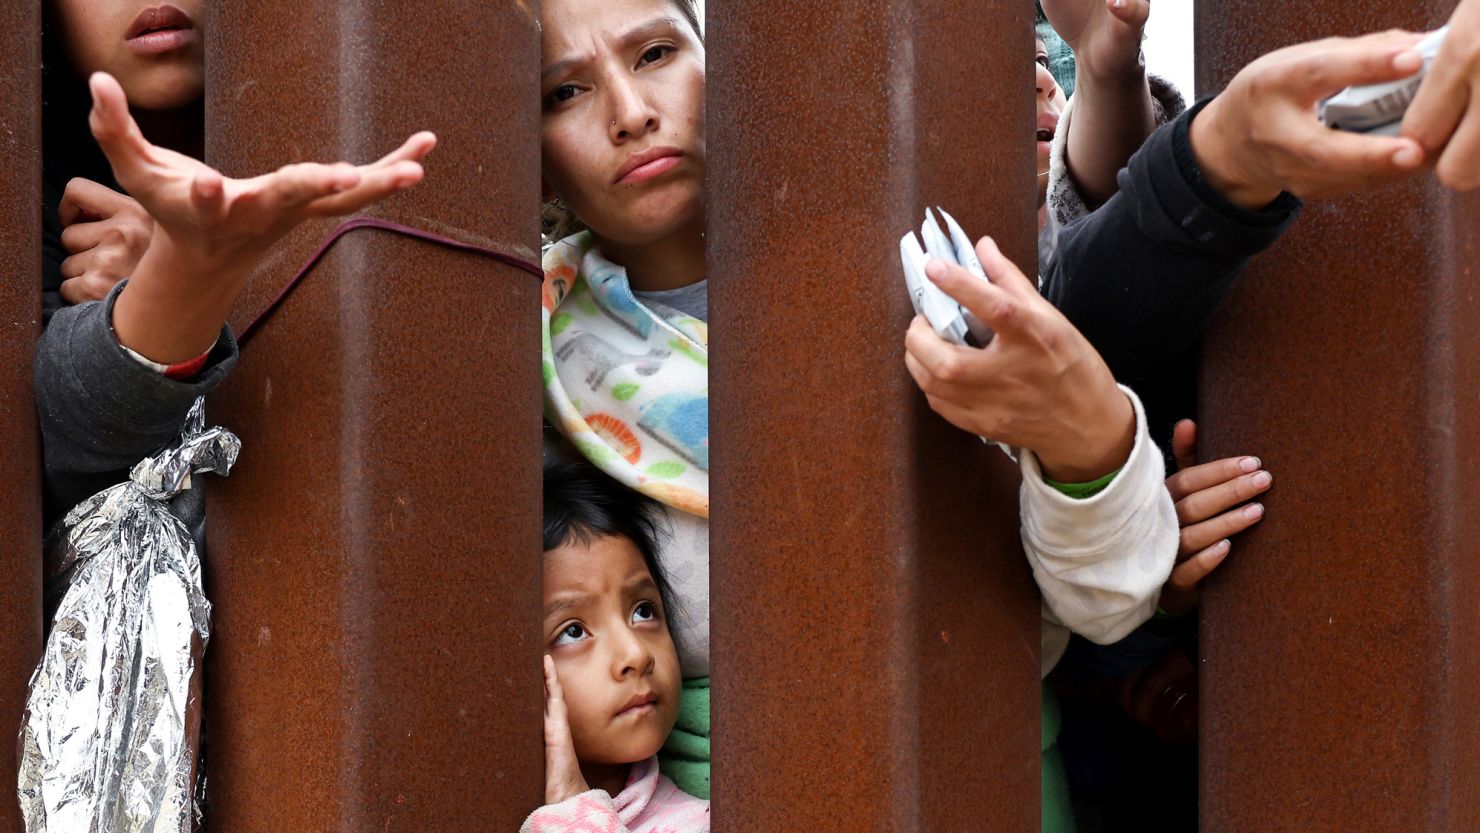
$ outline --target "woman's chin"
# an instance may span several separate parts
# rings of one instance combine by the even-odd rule
[[[149,111],[165,111],[178,109],[198,103],[204,94],[204,80],[202,71],[198,68],[186,66],[152,68],[133,77],[121,78],[120,82],[132,108]]]
[[[702,215],[702,202],[696,199],[678,202],[660,199],[649,199],[625,213],[624,221],[619,228],[614,226],[612,234],[598,234],[614,241],[631,244],[648,244],[658,242],[689,230]]]

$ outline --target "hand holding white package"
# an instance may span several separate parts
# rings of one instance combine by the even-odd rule
[[[1423,65],[1416,74],[1396,81],[1370,85],[1350,87],[1320,103],[1320,116],[1322,122],[1333,128],[1372,135],[1395,136],[1399,134],[1404,116],[1415,97],[1450,28],[1446,26],[1427,35],[1416,47],[1423,57]]]
[[[912,232],[907,232],[900,241],[901,257],[906,285],[916,312],[924,316],[940,337],[953,343],[982,348],[993,338],[992,330],[934,284],[925,274],[925,267],[930,259],[938,259],[959,265],[983,280],[988,279],[968,237],[951,215],[942,209],[937,209],[945,221],[947,232],[943,230],[928,207],[918,240]]]

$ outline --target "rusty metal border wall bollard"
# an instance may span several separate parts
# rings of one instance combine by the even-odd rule
[[[1031,270],[1034,254],[1034,178],[1030,160],[1032,6],[1026,3],[756,0],[708,5],[708,120],[710,253],[715,477],[712,553],[714,802],[719,828],[730,831],[1037,831],[1039,814],[1039,603],[1017,540],[1017,472],[1001,454],[932,414],[903,367],[903,340],[911,313],[899,266],[898,237],[920,223],[926,205],[945,205],[973,235],[993,234],[1016,261]]]
[[[1202,611],[1201,830],[1206,831],[1480,831],[1480,724],[1473,711],[1480,696],[1480,499],[1470,483],[1480,458],[1480,293],[1476,292],[1480,197],[1451,195],[1427,179],[1335,202],[1310,204],[1288,238],[1256,262],[1230,298],[1205,341],[1201,411],[1207,460],[1239,452],[1260,455],[1275,478],[1265,522],[1235,542],[1234,556],[1213,580]],[[1453,1],[1395,5],[1368,0],[1323,0],[1299,5],[1225,0],[1197,4],[1200,89],[1216,90],[1258,54],[1303,40],[1396,27],[1419,29],[1439,25],[1455,7]]]
[[[232,477],[209,484],[207,590],[215,605],[215,634],[207,656],[205,743],[211,828],[218,831],[513,830],[542,797],[540,658],[540,473],[539,286],[533,276],[482,258],[375,231],[357,231],[342,239],[252,341],[235,373],[209,402],[211,419],[240,433],[244,452]],[[372,210],[391,219],[538,261],[538,47],[535,10],[525,3],[439,3],[432,26],[421,4],[348,1],[229,0],[210,8],[207,158],[231,176],[255,173],[301,159],[371,161],[423,128],[440,136],[422,184]],[[336,223],[328,220],[298,229],[256,273],[232,321],[240,329],[276,292]]]
[[[41,548],[42,526],[40,454],[32,382],[33,355],[41,324],[41,130],[40,107],[41,9],[39,0],[6,3],[0,10],[0,176],[0,271],[5,277],[0,286],[0,433],[0,530],[0,635],[0,674],[4,674],[0,690],[0,737],[12,739],[0,746],[11,753],[0,755],[0,830],[7,833],[24,829],[15,795],[17,761],[14,751],[29,678],[41,653]]]

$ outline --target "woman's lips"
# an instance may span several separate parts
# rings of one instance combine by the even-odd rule
[[[654,178],[672,169],[681,161],[682,153],[677,148],[652,148],[634,155],[622,165],[614,179],[614,184],[627,185],[637,184]]]
[[[144,55],[156,55],[184,48],[192,44],[196,36],[193,21],[185,12],[171,5],[162,5],[144,9],[131,24],[126,40],[132,51]]]

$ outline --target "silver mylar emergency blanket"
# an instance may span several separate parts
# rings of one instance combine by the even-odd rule
[[[46,642],[43,658],[32,679],[20,737],[19,799],[28,833],[186,833],[191,829],[201,711],[200,692],[201,657],[209,637],[210,605],[202,591],[200,558],[190,532],[164,502],[191,486],[192,473],[227,474],[238,456],[240,441],[224,428],[205,429],[203,400],[196,400],[177,444],[134,466],[129,481],[95,494],[68,513],[59,539],[61,580],[66,584]]]

